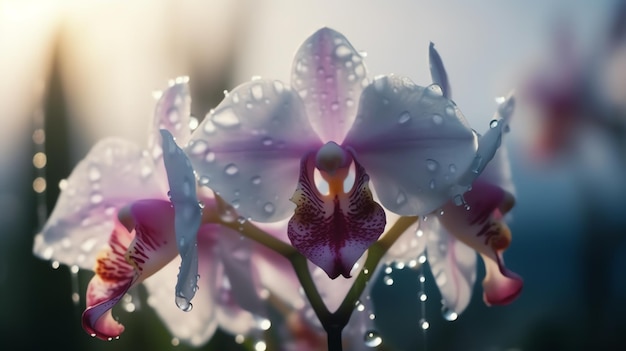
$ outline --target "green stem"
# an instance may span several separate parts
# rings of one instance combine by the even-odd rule
[[[415,216],[410,217],[404,216],[397,220],[384,236],[370,247],[367,252],[367,258],[363,268],[354,282],[340,306],[333,314],[335,316],[347,324],[355,305],[373,274],[380,261],[386,252],[405,231],[419,219]]]
[[[333,325],[335,324],[329,326],[325,326],[325,330],[327,334],[328,346],[328,351],[342,351],[343,347],[342,342],[342,332],[345,325]]]

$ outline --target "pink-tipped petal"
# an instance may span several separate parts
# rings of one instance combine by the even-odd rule
[[[165,198],[166,191],[162,186],[159,176],[155,176],[155,168],[150,156],[144,153],[137,145],[121,139],[110,138],[97,142],[84,159],[78,163],[68,178],[61,183],[61,193],[52,213],[40,234],[35,238],[34,253],[45,260],[53,259],[68,265],[76,265],[84,269],[91,269],[99,251],[107,247],[107,239],[114,228],[115,217],[120,209],[137,199],[154,199]]]
[[[425,215],[440,207],[453,195],[452,189],[461,176],[470,165],[477,149],[477,137],[468,125],[464,117],[453,101],[444,97],[441,88],[435,84],[425,88],[416,85],[407,78],[392,75],[378,78],[363,91],[356,121],[346,138],[342,146],[354,149],[356,156],[371,175],[373,187],[382,204],[386,209],[401,215]]]
[[[362,61],[362,56],[348,41],[343,35],[329,28],[322,28],[316,32],[304,42],[295,55],[292,72],[291,83],[304,102],[308,117],[314,129],[321,137],[323,142],[333,141],[340,143],[353,123],[362,89],[369,83],[366,76],[366,69]]]
[[[289,198],[297,184],[299,160],[306,152],[319,148],[321,144],[319,137],[315,134],[306,118],[301,99],[290,88],[277,81],[261,80],[254,80],[237,87],[229,93],[218,107],[208,115],[192,135],[191,139],[185,149],[199,177],[199,183],[212,189],[228,202],[233,205],[242,216],[261,222],[271,222],[287,218],[294,208]]]
[[[181,148],[177,145],[169,131],[161,129],[163,157],[170,189],[169,194],[171,202],[175,212],[175,233],[178,250],[182,260],[176,290],[176,302],[182,310],[187,309],[191,300],[195,295],[198,277],[198,270],[197,233],[200,227],[202,212],[196,193],[196,180],[194,171],[189,160]]]
[[[428,222],[423,222],[423,229],[428,237],[427,244],[427,252],[430,268],[442,297],[442,303],[447,312],[446,316],[453,318],[463,312],[470,302],[476,277],[477,254],[474,250],[458,240],[439,224],[438,218],[429,218]]]
[[[505,305],[510,303],[518,297],[522,290],[523,286],[523,280],[519,275],[509,270],[504,266],[504,262],[502,258],[501,251],[495,256],[496,260],[495,262],[492,256],[481,255],[485,265],[486,275],[482,283],[483,289],[483,299],[486,305]]]
[[[160,130],[165,129],[169,131],[180,145],[185,145],[188,141],[191,134],[190,125],[190,109],[191,101],[187,77],[179,77],[169,83],[171,84],[161,94],[157,102],[154,114],[153,124],[151,127],[148,142],[148,149],[155,163],[160,164],[160,160],[163,152],[161,141]]]
[[[95,275],[89,283],[86,294],[86,309],[82,316],[82,325],[86,332],[95,337],[106,340],[117,338],[124,330],[124,326],[115,320],[112,315],[111,310],[136,281],[137,276],[133,266],[125,260],[125,255],[132,238],[132,234],[116,220],[110,237],[107,248],[100,252],[98,259],[96,260]]]
[[[380,235],[385,228],[385,213],[381,206],[374,202],[370,191],[367,185],[369,178],[362,166],[354,159],[355,169],[355,182],[351,190],[347,193],[336,193],[331,191],[328,195],[322,195],[316,187],[313,176],[315,157],[311,154],[302,159],[300,177],[298,187],[292,198],[297,207],[294,215],[289,222],[288,229],[288,236],[293,245],[297,249],[311,261],[321,268],[333,279],[341,275],[348,278],[353,265]]]
[[[508,270],[504,265],[502,254],[510,244],[511,238],[511,233],[502,216],[501,208],[509,208],[510,195],[500,188],[491,184],[479,180],[473,183],[472,190],[464,195],[465,205],[457,205],[451,202],[443,207],[444,214],[438,217],[442,225],[459,240],[480,253],[488,273],[483,282],[485,290],[485,303],[490,304],[504,304],[513,301],[521,292],[523,281],[518,275]]]

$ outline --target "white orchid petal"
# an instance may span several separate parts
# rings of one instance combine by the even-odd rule
[[[374,189],[384,207],[393,212],[403,215],[426,215],[441,206],[453,195],[452,191],[459,178],[470,165],[477,149],[477,137],[469,127],[463,115],[452,101],[444,97],[440,87],[435,85],[424,88],[414,84],[408,79],[392,75],[378,78],[363,91],[358,115],[354,125],[347,136],[343,146],[354,149],[356,157],[370,175]]]
[[[67,180],[63,181],[62,191],[52,213],[40,234],[35,240],[34,253],[44,259],[55,260],[71,266],[76,265],[84,269],[92,269],[98,252],[107,246],[107,241],[114,226],[114,219],[119,210],[137,199],[163,199],[166,192],[161,184],[160,175],[156,175],[154,165],[150,157],[134,144],[121,139],[109,138],[99,142],[92,148],[84,159],[77,164]]]
[[[354,120],[361,92],[364,86],[368,84],[366,69],[362,61],[362,56],[343,35],[329,28],[322,28],[316,32],[304,42],[295,55],[292,71],[291,83],[304,102],[308,118],[313,128],[322,138],[323,142],[334,141],[340,144]]]
[[[440,85],[444,97],[451,98],[451,89],[447,74],[441,58],[434,46],[434,43],[431,42],[429,46],[429,60],[431,76],[434,84]]]
[[[213,112],[209,114],[193,134],[185,150],[198,173],[200,184],[211,188],[236,208],[240,214],[260,222],[270,222],[286,218],[293,210],[295,206],[289,200],[297,184],[300,160],[307,151],[318,148],[321,144],[318,136],[314,133],[306,119],[301,100],[287,87],[277,81],[255,80],[235,88]]]

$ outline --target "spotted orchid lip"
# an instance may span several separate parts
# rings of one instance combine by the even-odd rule
[[[288,225],[288,236],[295,248],[326,272],[332,280],[340,275],[349,278],[353,265],[382,233],[385,226],[385,216],[383,208],[375,202],[367,185],[369,178],[362,166],[354,158],[355,172],[355,181],[350,190],[345,193],[343,187],[344,179],[348,172],[339,172],[334,176],[326,175],[330,184],[328,194],[321,194],[314,181],[315,158],[312,153],[303,158],[298,187],[291,200],[296,204],[296,210]]]

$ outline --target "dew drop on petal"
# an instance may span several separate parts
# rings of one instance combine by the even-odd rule
[[[263,138],[262,143],[265,146],[271,146],[274,142],[272,141],[274,140],[268,137],[264,137],[266,138]]]
[[[450,321],[454,321],[458,318],[458,314],[454,311],[445,306],[443,306],[441,312],[442,310],[442,315],[445,320]]]
[[[499,122],[499,121],[495,119],[491,121],[489,125],[489,127],[493,129],[494,128],[498,126]]]
[[[441,125],[443,122],[443,118],[442,116],[438,114],[434,114],[432,117],[433,123],[437,125]]]
[[[98,204],[102,202],[103,201],[103,197],[102,194],[98,193],[94,193],[90,196],[90,200],[92,204]]]
[[[405,111],[401,113],[398,118],[398,123],[400,124],[404,124],[408,122],[411,118],[411,116],[408,111]]]
[[[190,149],[191,154],[197,155],[205,152],[208,146],[206,142],[202,140],[197,140],[193,141],[191,146]]]
[[[369,330],[365,333],[364,338],[364,342],[365,346],[372,348],[376,347],[382,344],[382,338],[378,332],[374,330]]]
[[[450,164],[449,167],[449,172],[452,174],[456,173],[457,169],[456,165],[454,164]]]
[[[225,128],[234,127],[240,124],[240,120],[234,111],[230,108],[226,108],[213,115],[212,120],[213,123]],[[205,124],[205,133],[207,127]]]
[[[427,87],[427,93],[432,96],[437,97],[441,97],[443,96],[443,92],[440,86],[436,84],[432,84]]]
[[[235,164],[231,163],[225,167],[224,172],[228,175],[232,176],[236,175],[239,171],[238,167]]]
[[[339,108],[339,103],[337,102],[333,102],[331,105],[331,110],[333,111],[337,111]]]
[[[421,302],[425,302],[427,299],[427,295],[424,293],[420,293],[419,295],[419,299]]]
[[[193,306],[189,301],[189,300],[184,297],[180,296],[177,296],[175,300],[177,307],[181,310],[185,312],[188,312],[192,310]]]
[[[454,107],[452,106],[447,106],[445,109],[446,114],[450,117],[456,117],[456,113]]]
[[[275,206],[273,203],[269,202],[267,202],[263,207],[263,209],[268,215],[273,214],[275,210]]]
[[[426,162],[427,169],[432,172],[434,172],[438,169],[439,165],[439,163],[435,160],[431,159],[427,159]]]
[[[353,53],[352,52],[347,46],[343,45],[340,45],[336,47],[335,52],[336,56],[340,58],[344,58],[349,56]]]
[[[98,181],[101,177],[101,173],[97,166],[92,165],[89,169],[88,172],[88,177],[90,181]]]
[[[453,200],[455,205],[457,206],[461,206],[461,205],[465,204],[465,201],[462,195],[456,195]]]
[[[436,184],[435,179],[431,179],[429,183],[429,188],[434,190],[436,188]]]
[[[263,89],[262,85],[259,84],[252,86],[250,89],[251,94],[254,100],[259,101],[263,99]]]
[[[423,318],[418,321],[419,325],[423,330],[427,330],[430,326],[429,322],[425,319]]]
[[[406,202],[407,199],[405,193],[401,191],[400,191],[397,196],[396,199],[396,204],[400,205]]]

